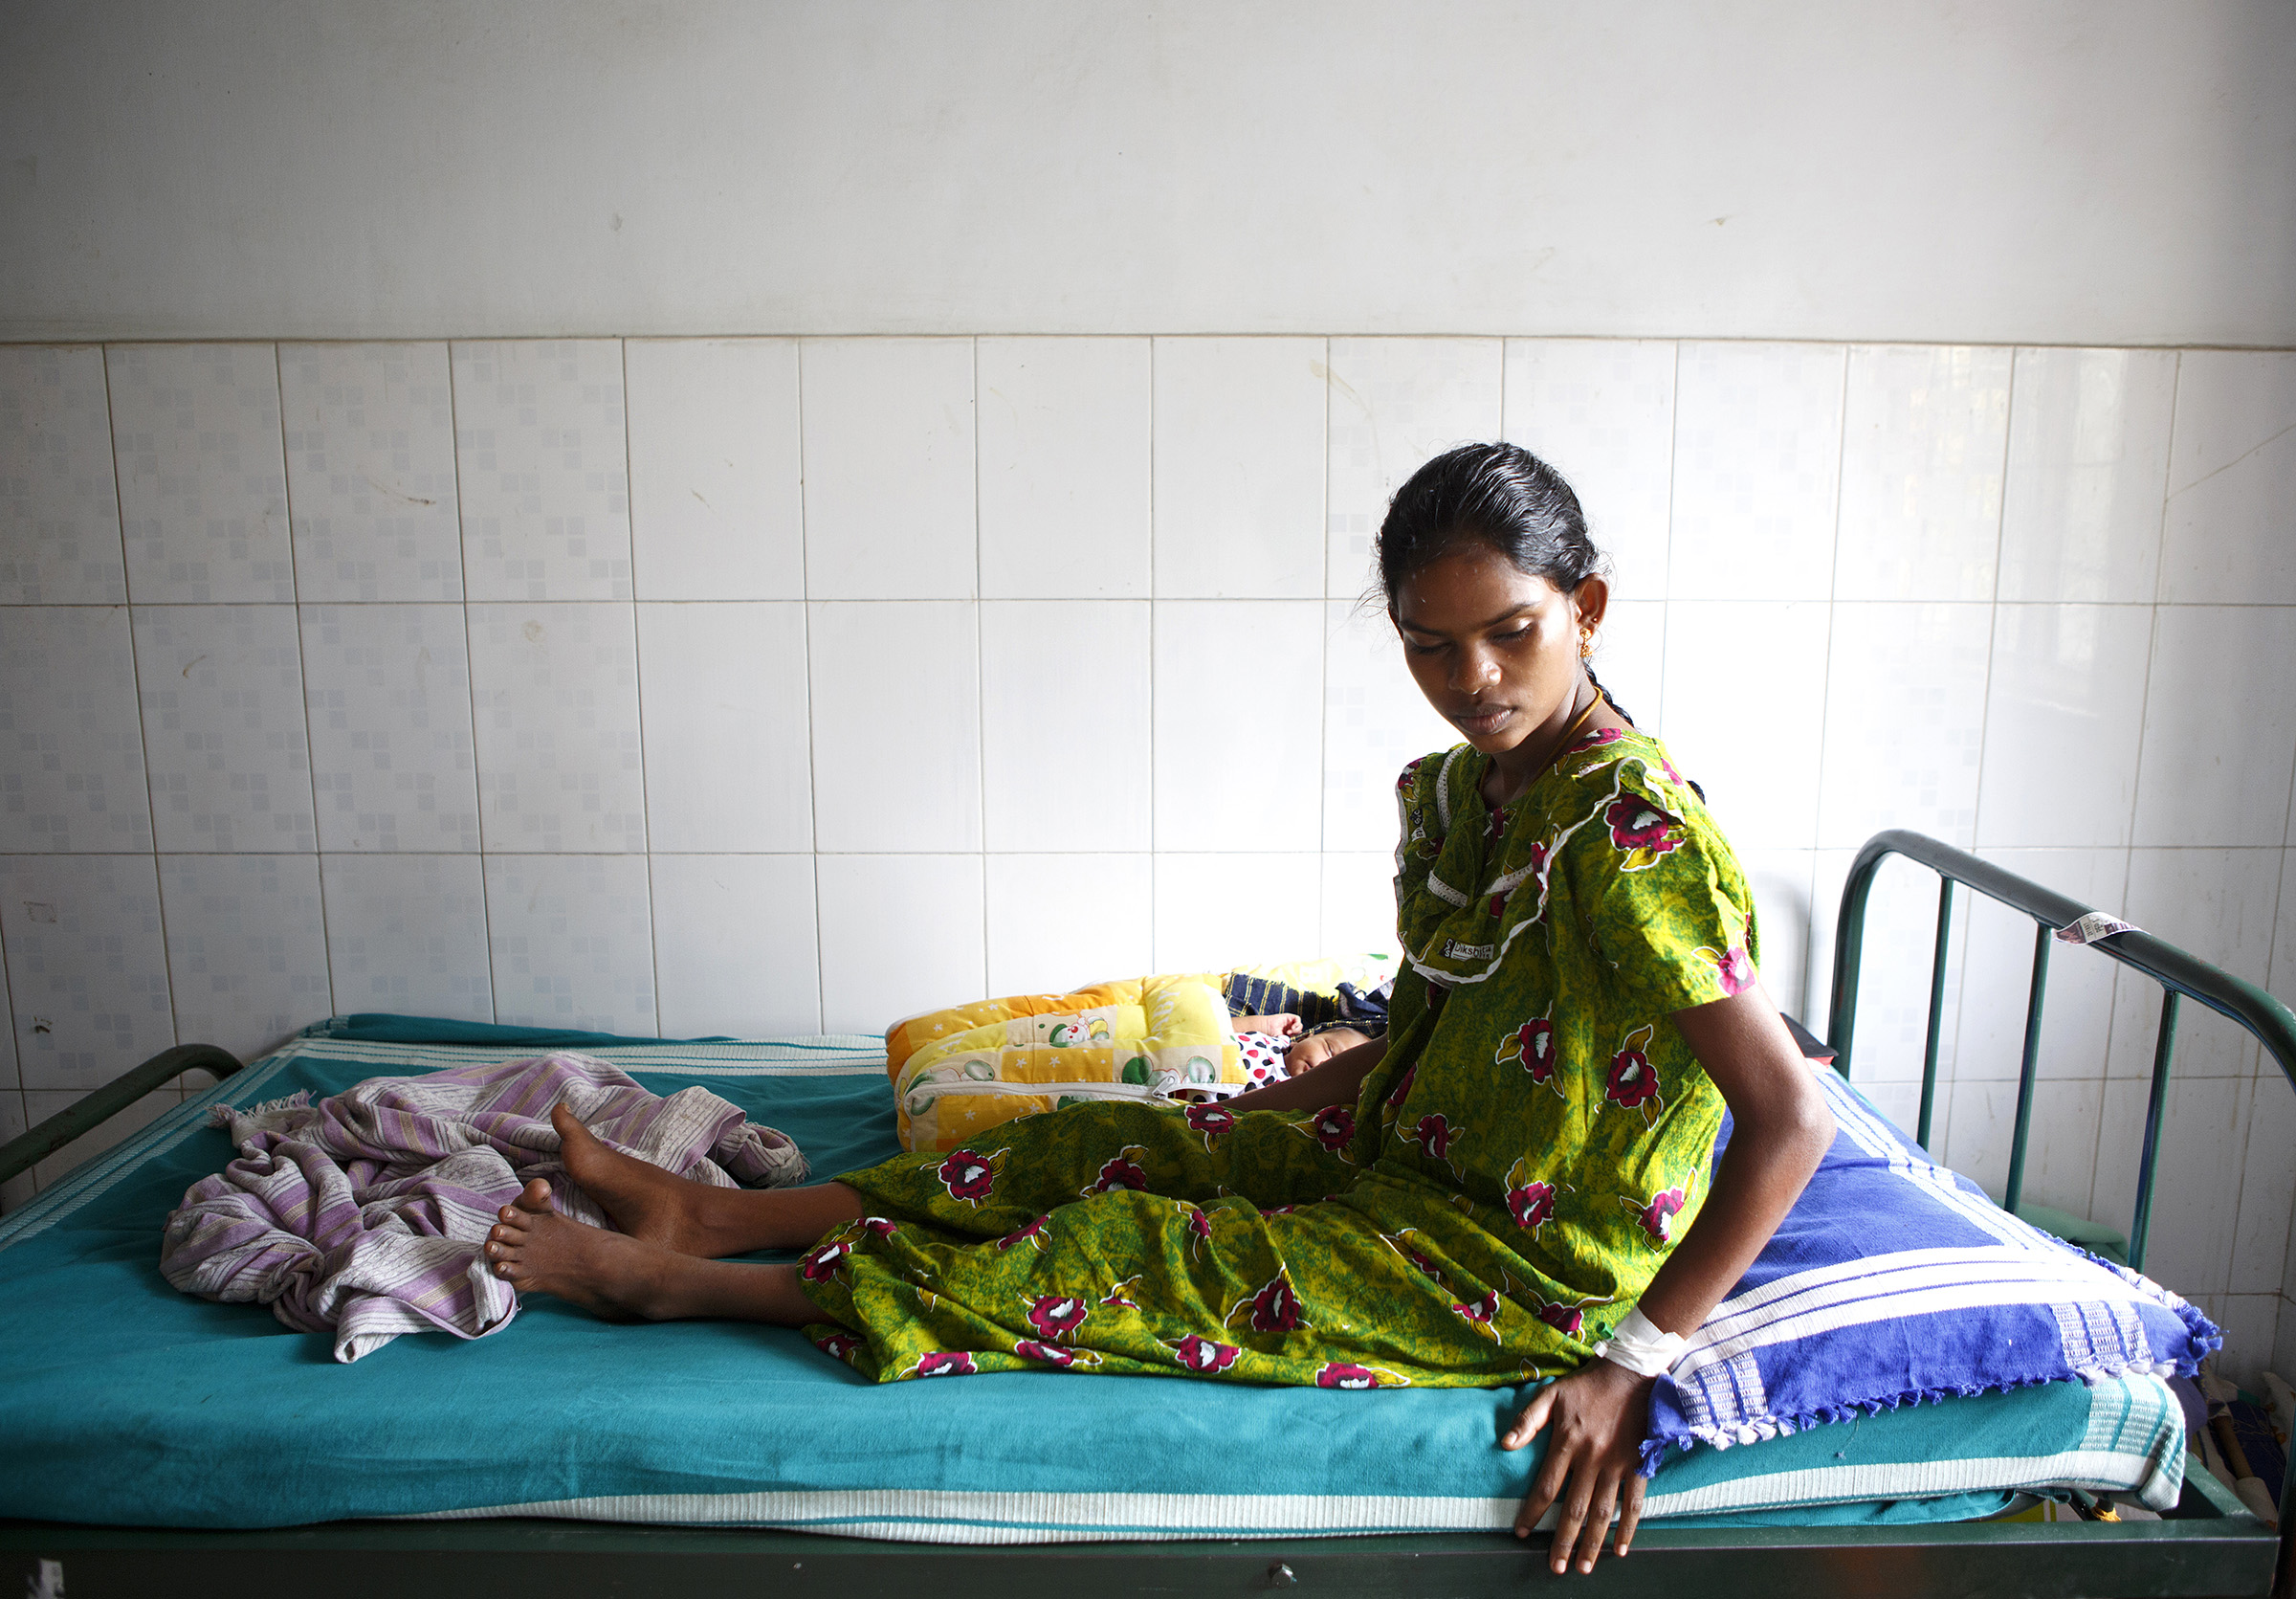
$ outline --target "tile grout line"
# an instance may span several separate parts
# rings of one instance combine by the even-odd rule
[[[2064,601],[2010,599],[1999,602],[2004,607],[2037,608],[2064,606],[2099,610],[2282,611],[2296,613],[2296,601],[2161,601],[2157,606],[2143,600]],[[330,599],[312,603],[346,610],[455,604],[453,599]],[[1316,598],[1312,594],[1166,596],[1197,604],[1233,605]],[[4,610],[53,611],[119,610],[127,602],[116,601],[61,601],[0,607]],[[658,598],[641,602],[661,607],[798,603],[791,596],[742,599]],[[1032,603],[1085,604],[1127,599],[1141,600],[1146,596],[1087,593],[1005,596]],[[1984,605],[1984,600],[1936,601],[1845,598],[1837,603],[1844,609],[1928,604]],[[250,604],[286,604],[282,601],[166,601],[138,602],[181,611],[220,609]],[[846,604],[893,604],[945,603],[955,597],[912,595],[837,600]],[[1680,597],[1673,604],[1742,607],[1747,599]],[[570,600],[527,601],[532,604],[592,605],[620,603],[611,599]],[[1620,604],[1657,604],[1657,597],[1619,599]],[[1816,604],[1814,599],[1775,601],[1779,604]],[[1354,603],[1351,595],[1335,597]]]
[[[332,938],[329,924],[316,795],[316,763],[310,706],[310,679],[303,639],[303,616],[298,556],[294,534],[293,491],[285,440],[287,427],[283,362],[278,344],[273,344],[275,385],[279,408],[282,506],[286,516],[293,618],[298,677],[298,698],[305,741],[307,792],[311,795],[311,856],[321,924],[321,964],[326,979],[329,1016],[337,1013],[332,966]]]
[[[139,758],[144,769],[151,843],[150,854],[155,912],[161,933],[162,977],[167,986],[171,1045],[183,1041],[175,993],[176,987],[167,935],[165,896],[162,890],[158,817],[158,797],[151,785],[152,772],[142,680],[140,651],[136,641],[134,623],[135,609],[133,581],[127,567],[124,538],[125,509],[123,497],[120,493],[119,442],[110,369],[111,345],[105,344],[104,351],[106,411],[121,529],[123,589],[127,597],[121,608],[126,618],[139,728]]]
[[[1160,966],[1160,900],[1156,861],[1160,854],[1158,782],[1157,687],[1159,678],[1157,643],[1161,606],[1157,562],[1157,424],[1156,381],[1158,340],[1152,337],[1147,341],[1149,391],[1148,463],[1148,742],[1149,801],[1149,943],[1152,969]]]
[[[1976,773],[1974,787],[1968,849],[1973,855],[1978,852],[1984,810],[1985,751],[1988,747],[1992,702],[1991,695],[2001,618],[2001,577],[2011,439],[2015,423],[2017,350],[2011,350],[2008,394],[2005,400],[2000,495],[1996,507],[1996,533],[1991,593],[1985,602],[1987,628],[1985,667],[1978,703]],[[1962,1028],[1970,1024],[1969,1009],[1955,1003],[1954,1056],[1957,1064],[1961,1058]],[[1963,950],[1966,957],[1967,933],[1976,905],[1973,900],[1961,919]],[[2100,1097],[2099,1127],[2103,1123]],[[2090,1166],[2093,1187],[2094,1154]],[[2037,1075],[2036,1099],[2041,1082]],[[2100,1077],[2106,1068],[2100,1061]]]
[[[634,474],[632,468],[632,455],[627,339],[616,339],[621,384],[622,439],[624,448],[626,536],[630,552],[630,635],[632,647],[633,706],[637,726],[642,879],[646,900],[645,923],[648,936],[654,1033],[662,1034],[660,938],[656,923],[656,902],[652,876],[651,789],[647,761],[643,684],[643,650],[637,605]]]
[[[1317,720],[1316,857],[1317,861],[1315,946],[1329,953],[1327,932],[1330,921],[1329,868],[1325,858],[1330,849],[1328,762],[1331,740],[1330,667],[1332,636],[1330,596],[1332,558],[1332,390],[1335,382],[1333,340],[1328,336],[1323,340],[1323,412],[1322,450],[1325,459],[1320,480],[1322,489],[1321,526],[1322,579],[1317,614],[1320,646],[1316,700],[1320,713]]]
[[[480,904],[487,949],[488,1010],[490,1021],[500,1022],[500,997],[496,966],[496,945],[492,930],[492,886],[489,880],[490,855],[487,849],[487,811],[477,730],[478,713],[467,531],[460,477],[462,443],[459,425],[459,388],[454,358],[454,340],[447,342],[448,368],[448,400],[456,525],[457,575],[464,624],[463,634],[467,689],[470,700],[473,793],[480,872]]]
[[[2277,969],[2280,922],[2287,881],[2287,847],[2290,820],[2296,817],[2296,752],[2292,752],[2290,808],[2284,821],[2283,845],[2280,854],[2280,870],[2273,882],[2273,903],[2263,966],[2266,992]],[[2253,1059],[2253,1089],[2246,1125],[2252,1129],[2267,1081],[2287,1082],[2285,1072],[2267,1072],[2265,1062],[2271,1058],[2259,1042]],[[2296,1226],[2296,1212],[2281,1218],[2280,1256],[2285,1266],[2279,1292],[2285,1294],[2285,1265],[2291,1228]],[[2227,1270],[2237,1269],[2240,1214],[2236,1209],[2233,1258]],[[2244,1139],[2241,1209],[2245,1207],[2245,1146],[2248,1141]],[[2273,1344],[2278,1344],[2277,1318]],[[2271,1065],[2277,1069],[2279,1062],[2272,1058]]]
[[[0,919],[0,1011],[9,1015],[11,1033],[11,1054],[18,1081],[10,1092],[17,1099],[20,1122],[19,1133],[11,1133],[8,1138],[9,1143],[22,1131],[29,1131],[33,1124],[28,1099],[23,1080],[23,1055],[21,1047],[14,1042],[14,1021],[12,987],[7,974],[5,919]],[[33,1198],[38,1190],[36,1164],[21,1174]],[[10,1208],[0,1204],[0,1215],[5,1215]]]
[[[1837,414],[1837,456],[1834,491],[1834,528],[1829,550],[1826,664],[1819,710],[1819,757],[1814,780],[1819,799],[1812,825],[1812,925],[1816,923],[1815,890],[1817,856],[1823,847],[1823,797],[1826,758],[1824,728],[1830,708],[1835,639],[1835,609],[1838,591],[1841,530],[1841,483],[1845,464],[1848,425],[1847,404],[1850,346],[1841,344],[1843,366]],[[1829,1036],[1834,1028],[1829,985],[1826,1027]],[[1669,510],[1669,592],[1672,524],[1671,502]],[[1670,479],[1674,463],[1669,462]],[[1812,980],[1805,973],[1805,984]]]
[[[808,854],[811,858],[814,894],[813,918],[816,961],[815,988],[817,1027],[826,1030],[828,1017],[826,998],[826,937],[822,928],[823,903],[819,826],[819,765],[815,728],[818,714],[813,692],[813,662],[810,631],[815,603],[810,592],[809,559],[810,550],[809,477],[806,448],[805,390],[804,368],[806,339],[792,340],[792,363],[799,459],[799,539],[801,635],[805,664],[806,724],[808,777]]]
[[[986,722],[988,710],[985,678],[985,587],[983,578],[981,528],[980,401],[979,335],[969,341],[971,379],[973,542],[975,546],[975,589],[970,603],[975,637],[975,695],[979,868],[982,890],[982,951],[981,972],[982,997],[990,996],[991,924],[987,877],[987,834],[988,829]]]
[[[1679,423],[1682,358],[1682,341],[1673,342],[1668,399],[1668,439],[1667,456],[1666,534],[1656,596],[1660,609],[1660,641],[1658,670],[1659,702],[1653,729],[1663,741],[1666,719],[1665,687],[1670,625],[1671,583],[1671,550],[1675,527],[1675,492],[1679,469]]]
[[[2126,916],[2137,845],[2136,817],[2142,801],[2145,748],[2151,729],[2150,683],[2160,642],[2160,588],[2168,493],[2167,469],[2164,465],[2161,507],[2155,523],[2155,582],[2149,618],[2145,667],[2137,698],[2138,732],[2137,756],[2132,776],[2117,915]],[[2111,1082],[2111,1063],[2119,1027],[2119,992],[2124,974],[2116,967],[2106,1030],[2106,1082]],[[2168,458],[2173,465],[2177,399],[2181,384],[2181,357],[2179,353],[2172,376]],[[2098,1141],[2091,1164],[2091,1209],[2095,1209],[2106,1116],[2103,1100],[2106,1091],[2101,1088]]]

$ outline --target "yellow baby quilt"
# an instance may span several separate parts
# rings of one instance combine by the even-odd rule
[[[907,1018],[887,1032],[888,1069],[895,1091],[899,1139],[905,1150],[953,1149],[996,1123],[1086,1099],[1156,1099],[1181,1088],[1240,1090],[1247,1085],[1218,974],[1184,974],[1106,982],[1068,994],[1037,994],[993,999]]]

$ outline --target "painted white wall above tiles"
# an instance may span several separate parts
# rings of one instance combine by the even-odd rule
[[[0,27],[0,198],[13,244],[0,268],[0,339],[803,333],[1490,333],[2246,345],[2296,343],[2296,98],[2286,93],[2296,17],[2281,0],[1817,7],[1774,0],[1591,7],[1565,0],[1292,0],[1257,4],[751,5],[740,0],[431,0],[423,6],[70,4],[13,5]]]
[[[2249,979],[2296,992],[2296,852],[2289,848],[2296,611],[2271,586],[2287,532],[2269,413],[2296,354],[1573,339],[1153,337],[575,341],[160,347],[31,346],[0,357],[0,546],[17,573],[0,620],[0,952],[12,1025],[0,1109],[21,1122],[182,1038],[253,1053],[323,1013],[379,1010],[672,1034],[876,1029],[923,1007],[1131,972],[1391,947],[1395,771],[1452,738],[1413,686],[1380,606],[1360,604],[1383,500],[1428,451],[1504,432],[1572,472],[1617,580],[1595,667],[1708,792],[1755,885],[1771,991],[1822,1027],[1839,891],[1857,845],[1890,826],[1932,832],[2150,928]],[[2219,1019],[2188,1013],[2171,1107],[2177,1122],[2155,1249],[2173,1283],[2278,1305],[2250,1257],[2287,1230],[2283,1087]],[[2032,1196],[2120,1225],[2157,1002],[2091,951],[2060,949],[2051,971]],[[1950,944],[1933,1144],[1986,1183],[2003,1179],[2033,929],[1964,899]],[[1857,1079],[1910,1124],[1927,1025],[1935,883],[1893,865],[1876,888],[1858,1031]],[[122,488],[142,451],[103,394],[135,373],[154,412],[205,408],[256,470]],[[251,580],[276,499],[288,593]],[[2201,537],[2241,590],[2175,588]]]

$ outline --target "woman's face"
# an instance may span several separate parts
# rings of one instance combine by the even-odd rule
[[[1571,715],[1578,684],[1581,628],[1599,625],[1607,589],[1600,578],[1589,578],[1568,595],[1545,578],[1525,574],[1490,545],[1469,539],[1402,584],[1391,611],[1410,670],[1429,703],[1483,753],[1499,758],[1544,729],[1551,732]]]

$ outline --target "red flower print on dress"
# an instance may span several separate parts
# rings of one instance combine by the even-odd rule
[[[1248,1312],[1247,1324],[1251,1331],[1265,1333],[1287,1333],[1311,1327],[1303,1319],[1302,1307],[1284,1271],[1279,1268],[1279,1273],[1255,1292],[1239,1299],[1223,1318],[1224,1326],[1240,1314]]]
[[[1591,730],[1578,738],[1569,747],[1573,751],[1604,746],[1621,741],[1624,736],[1623,729],[1605,727]]]
[[[1003,1150],[992,1156],[982,1156],[967,1149],[959,1148],[946,1157],[938,1169],[938,1176],[952,1198],[976,1205],[989,1197],[995,1183]]]
[[[853,1240],[835,1238],[822,1243],[800,1258],[801,1277],[806,1281],[820,1281],[833,1277],[844,1261],[853,1252]]]
[[[1464,1133],[1464,1128],[1452,1123],[1442,1113],[1430,1113],[1421,1117],[1404,1131],[1403,1137],[1417,1144],[1429,1158],[1441,1161],[1458,1176],[1461,1168],[1450,1153]]]
[[[1408,1241],[1417,1230],[1407,1228],[1395,1234],[1380,1234],[1381,1240],[1420,1272],[1440,1284],[1444,1283],[1442,1273],[1430,1258]]]
[[[1710,947],[1700,946],[1696,952],[1715,964],[1719,980],[1726,996],[1733,996],[1754,986],[1758,974],[1751,956],[1743,946],[1733,944],[1725,952],[1718,952]]]
[[[1387,1107],[1399,1107],[1406,1100],[1415,1083],[1416,1066],[1416,1062],[1407,1067],[1389,1093],[1384,1102]]]
[[[1426,758],[1423,756],[1412,760],[1402,768],[1397,782],[1398,791],[1409,791],[1415,776]]]
[[[1356,1131],[1355,1112],[1350,1104],[1334,1104],[1321,1109],[1299,1129],[1315,1139],[1326,1151],[1336,1153],[1344,1151],[1352,1141]]]
[[[1668,759],[1662,758],[1660,763],[1662,770],[1667,778],[1677,787],[1687,787],[1687,781]]]
[[[1202,1135],[1207,1151],[1215,1141],[1232,1130],[1237,1123],[1237,1113],[1218,1103],[1188,1104],[1184,1112],[1185,1123],[1191,1131]]]
[[[1072,1296],[1040,1295],[1029,1302],[1027,1318],[1031,1329],[1044,1339],[1071,1340],[1089,1316],[1090,1307],[1085,1299]]]
[[[1211,1225],[1209,1213],[1202,1208],[1183,1204],[1182,1208],[1186,1215],[1185,1227],[1189,1236],[1189,1247],[1192,1258],[1200,1257],[1202,1245],[1211,1240]]]
[[[1075,1364],[1076,1356],[1072,1350],[1047,1344],[1037,1340],[1020,1340],[1014,1344],[1014,1353],[1024,1358],[1040,1362],[1061,1368],[1068,1368]]]
[[[1520,1062],[1534,1082],[1550,1086],[1558,1097],[1568,1097],[1557,1076],[1553,1025],[1548,1017],[1534,1017],[1503,1037],[1494,1055],[1496,1064]]]
[[[1146,1155],[1146,1146],[1127,1145],[1116,1155],[1102,1165],[1094,1182],[1079,1191],[1083,1197],[1090,1197],[1120,1188],[1145,1192],[1149,1181],[1143,1167],[1135,1157]]]
[[[1660,1249],[1671,1245],[1671,1221],[1684,1210],[1689,1186],[1695,1181],[1695,1173],[1684,1183],[1656,1192],[1646,1201],[1638,1201],[1628,1196],[1621,1196],[1622,1203],[1634,1212],[1649,1242]]]
[[[1139,1306],[1127,1296],[1127,1290],[1141,1279],[1140,1274],[1114,1284],[1108,1294],[1101,1299],[1100,1303],[1105,1307],[1137,1311]]]
[[[1681,845],[1686,835],[1679,820],[1647,799],[1627,794],[1611,803],[1602,813],[1615,848],[1627,855],[1620,870],[1629,872],[1646,869]]]
[[[999,1251],[1007,1251],[1026,1242],[1041,1252],[1048,1233],[1050,1215],[1043,1214],[997,1240]]]
[[[1505,807],[1490,811],[1486,833],[1486,845],[1495,845],[1502,841],[1508,829],[1510,819]]]
[[[934,1377],[963,1374],[976,1374],[978,1369],[971,1354],[963,1351],[928,1352],[920,1357],[916,1372],[917,1377]]]
[[[1550,1302],[1541,1306],[1537,1313],[1541,1321],[1567,1336],[1575,1338],[1579,1336],[1583,1327],[1583,1312],[1578,1306],[1567,1306],[1557,1302]]]
[[[1556,1185],[1530,1177],[1529,1163],[1526,1157],[1517,1159],[1509,1172],[1506,1199],[1507,1209],[1518,1227],[1530,1232],[1536,1237],[1540,1229],[1553,1218],[1558,1189]]]
[[[1374,1368],[1351,1363],[1327,1362],[1318,1369],[1315,1380],[1317,1388],[1355,1390],[1392,1387],[1408,1386],[1408,1379],[1396,1372],[1383,1368]]]
[[[862,1346],[863,1341],[856,1335],[847,1332],[832,1332],[815,1340],[817,1346],[826,1353],[837,1359],[850,1362],[854,1353]]]
[[[1191,1333],[1171,1346],[1181,1368],[1196,1374],[1209,1374],[1229,1370],[1241,1352],[1239,1347],[1204,1339]]]
[[[1453,1312],[1476,1327],[1478,1331],[1489,1334],[1497,1343],[1504,1344],[1495,1323],[1502,1298],[1496,1290],[1491,1290],[1475,1299],[1454,1303],[1450,1307]]]
[[[866,1217],[862,1224],[867,1233],[879,1237],[889,1237],[894,1235],[899,1230],[897,1223],[886,1217]]]
[[[1664,1110],[1658,1074],[1645,1053],[1654,1034],[1654,1024],[1646,1024],[1627,1033],[1608,1071],[1604,1099],[1626,1109],[1641,1111],[1646,1124],[1653,1125]]]

